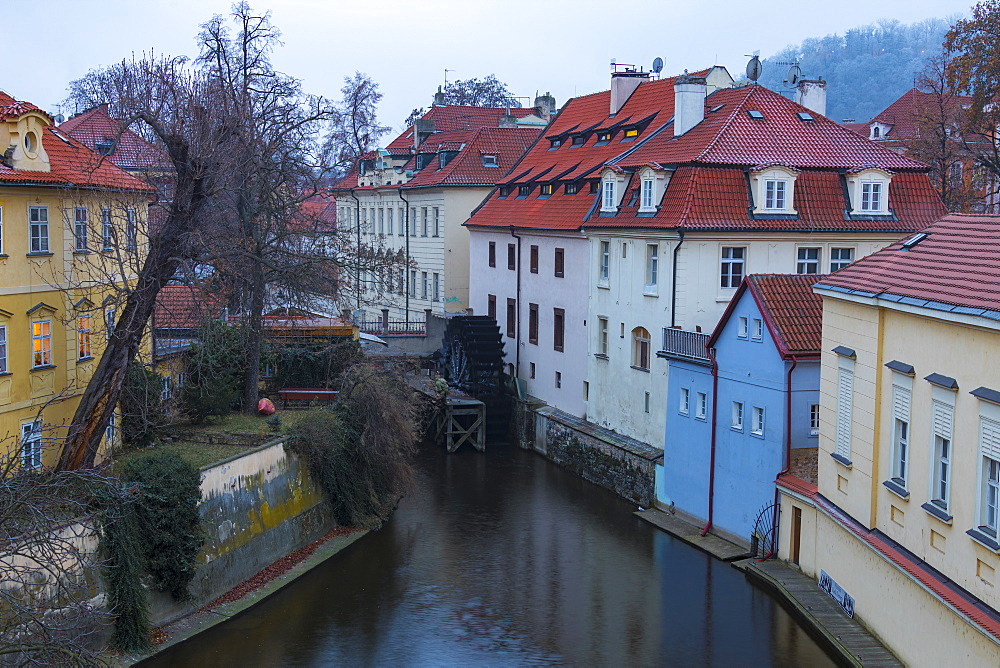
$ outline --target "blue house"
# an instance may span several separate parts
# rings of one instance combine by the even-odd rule
[[[819,394],[822,303],[811,287],[823,277],[816,275],[752,275],[745,277],[712,335],[666,330],[664,350],[657,354],[669,360],[668,397],[663,463],[657,471],[656,490],[658,503],[722,536],[743,543],[749,542],[759,514],[775,502],[775,479],[786,472],[815,484],[819,423]],[[762,528],[770,528],[771,520],[766,514]]]

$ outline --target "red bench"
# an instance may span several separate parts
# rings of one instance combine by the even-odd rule
[[[279,390],[278,394],[283,403],[283,408],[288,408],[289,401],[298,402],[318,402],[331,403],[336,401],[338,391],[325,389],[297,388],[285,388]]]

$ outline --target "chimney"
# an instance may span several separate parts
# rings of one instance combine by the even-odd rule
[[[556,101],[549,91],[543,96],[536,96],[534,102],[534,106],[537,112],[538,116],[544,120],[548,120],[551,115],[555,112],[556,106]]]
[[[416,150],[434,131],[434,121],[431,119],[425,119],[418,119],[414,122],[413,143],[413,148]]]
[[[800,79],[797,85],[795,101],[799,104],[820,115],[826,116],[826,82],[821,79]]]
[[[518,127],[517,118],[508,111],[509,112],[499,118],[499,127],[504,128],[514,128]]]
[[[705,110],[705,101],[707,94],[707,80],[703,77],[696,77],[685,74],[679,76],[675,79],[674,88],[675,97],[674,104],[674,137],[681,136],[701,122],[704,118]]]
[[[627,70],[620,72],[613,72],[611,82],[610,111],[610,115],[613,116],[621,109],[638,86],[649,78],[649,74],[644,72],[637,72],[633,70]]]
[[[441,86],[438,86],[438,90],[433,97],[433,106],[446,106],[445,95],[442,91]]]

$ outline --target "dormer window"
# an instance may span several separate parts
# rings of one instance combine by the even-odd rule
[[[576,182],[565,183],[564,192],[567,195],[572,195],[577,193],[578,187]]]
[[[484,154],[482,157],[482,163],[484,167],[498,167],[498,156],[494,155]]]
[[[872,130],[872,139],[876,139],[880,138],[880,134],[881,130],[878,126],[875,126]]]
[[[875,168],[869,168],[847,175],[848,191],[851,198],[851,213],[857,215],[886,215],[890,213],[888,206],[889,185],[891,178],[891,174],[883,170]]]
[[[639,171],[639,185],[638,192],[639,214],[655,214],[669,182],[671,172],[662,170],[656,170],[650,167],[646,167]]]
[[[589,190],[590,194],[596,194],[600,189],[600,181],[591,181],[590,183]]]
[[[654,180],[651,178],[643,178],[641,182],[641,208],[645,209],[649,209],[653,207],[653,192]]]
[[[755,172],[750,173],[755,214],[793,215],[797,213],[794,207],[794,185],[798,173],[795,169],[781,165],[772,165]]]
[[[562,138],[553,138],[551,139],[550,140],[550,149],[555,149],[561,146],[562,142]]]
[[[635,140],[639,134],[639,127],[631,127],[624,129],[623,135],[622,142],[626,142]]]
[[[499,197],[504,198],[502,197],[507,197],[510,193],[510,186],[504,185],[505,186],[500,186],[499,191]]]
[[[862,190],[861,205],[861,210],[870,213],[882,211],[882,182],[863,182],[861,185]]]
[[[603,182],[603,198],[602,211],[609,212],[617,212],[616,201],[616,182],[612,179],[605,179]]]
[[[519,185],[518,188],[518,197],[527,197],[530,193],[531,189],[531,185]]]
[[[550,184],[544,184],[540,186],[540,196],[548,196],[553,194],[554,185]]]
[[[571,143],[572,147],[576,147],[583,146],[586,141],[586,135],[576,135],[572,137],[572,141]]]
[[[605,144],[611,141],[612,134],[611,131],[602,131],[598,133],[597,141],[597,145]]]
[[[773,211],[775,210],[782,211],[786,210],[786,196],[787,180],[783,179],[767,179],[765,182],[765,196],[764,209]]]

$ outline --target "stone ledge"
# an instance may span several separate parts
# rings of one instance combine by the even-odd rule
[[[662,456],[663,450],[642,442],[630,437],[619,434],[583,419],[576,417],[550,406],[539,407],[535,412],[574,430],[651,462]]]

